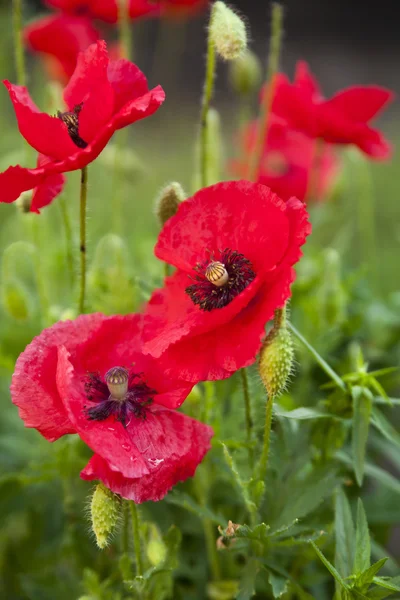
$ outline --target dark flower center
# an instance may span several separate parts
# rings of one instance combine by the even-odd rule
[[[217,261],[214,256],[202,263],[198,263],[194,269],[197,272],[194,278],[195,283],[186,288],[186,292],[192,300],[201,310],[208,311],[225,307],[253,281],[256,275],[253,270],[251,262],[238,252],[227,249],[223,251],[218,251],[219,257]]]
[[[74,106],[73,111],[65,112],[57,111],[57,117],[63,121],[67,128],[69,134],[73,142],[80,148],[86,148],[88,144],[79,136],[79,114],[82,109],[83,103]]]
[[[116,421],[120,421],[125,428],[129,424],[132,416],[140,418],[146,418],[146,409],[153,400],[156,391],[151,389],[143,380],[142,375],[130,371],[123,367],[114,367],[106,373],[103,381],[99,373],[91,373],[84,379],[85,393],[88,400],[95,405],[89,407],[85,405],[84,410],[88,420],[102,421],[113,415]]]

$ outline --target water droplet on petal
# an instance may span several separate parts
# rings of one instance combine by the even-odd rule
[[[131,446],[128,444],[122,444],[122,448],[128,452],[131,450]]]
[[[115,432],[115,429],[111,427],[108,427],[108,430],[113,432],[114,430]]]
[[[148,458],[150,459],[147,459],[150,464],[156,467],[163,462],[164,462],[164,459],[154,459]]]

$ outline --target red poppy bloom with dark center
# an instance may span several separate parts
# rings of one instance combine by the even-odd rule
[[[94,27],[89,18],[69,15],[46,16],[33,22],[24,29],[24,38],[29,48],[33,51],[43,55],[47,69],[52,77],[66,84],[74,72],[79,53],[100,38],[100,34]]]
[[[388,158],[391,149],[389,143],[379,131],[370,127],[369,122],[393,99],[393,92],[378,86],[352,86],[337,93],[330,100],[325,100],[320,93],[318,85],[315,79],[309,71],[308,66],[304,61],[297,64],[294,84],[290,83],[286,76],[282,75],[277,76],[275,92],[272,109],[275,114],[287,120],[290,126],[304,133],[313,138],[320,138],[330,143],[339,144],[353,144],[357,146],[368,155],[376,159],[383,159]]]
[[[26,88],[4,81],[14,106],[20,132],[32,147],[49,159],[44,164],[36,169],[29,169],[19,166],[12,166],[0,175],[0,202],[13,202],[24,191],[47,185],[48,177],[58,174],[83,168],[95,159],[105,147],[115,131],[153,114],[164,101],[165,95],[160,85],[148,92],[146,78],[135,65],[124,59],[109,62],[105,41],[99,41],[80,54],[75,71],[64,91],[64,99],[68,109],[53,116],[40,112],[31,99]]]
[[[300,248],[310,231],[307,212],[303,203],[294,197],[285,202],[265,186],[244,181],[221,183],[202,190],[181,204],[176,215],[169,219],[161,232],[155,250],[156,256],[177,267],[176,273],[166,279],[165,286],[154,293],[146,308],[144,326],[144,351],[158,359],[160,365],[166,372],[192,382],[229,377],[235,371],[254,362],[263,338],[267,321],[271,319],[276,308],[282,307],[290,295],[290,285],[295,276],[293,266],[302,254]]]
[[[162,498],[174,484],[193,475],[198,465],[210,447],[211,428],[176,411],[191,390],[192,384],[170,378],[158,368],[157,361],[141,353],[140,329],[142,317],[138,315],[106,317],[100,314],[79,316],[75,321],[61,322],[43,331],[26,349],[18,359],[11,387],[12,400],[19,408],[20,415],[26,426],[35,428],[51,442],[66,434],[76,433],[95,453],[80,475],[87,480],[99,479],[113,491],[138,503]]]
[[[282,200],[287,200],[294,195],[305,202],[310,185],[310,179],[315,177],[315,187],[313,200],[322,200],[329,190],[339,170],[339,161],[335,156],[331,145],[325,143],[321,156],[317,156],[316,147],[317,141],[289,127],[285,121],[271,115],[258,175],[257,182],[269,186]],[[243,159],[231,160],[230,167],[232,172],[241,177],[246,177],[248,169],[248,158],[254,147],[258,123],[254,121],[247,126],[242,133],[239,141],[243,150]]]
[[[59,9],[67,13],[72,14],[85,15],[91,18],[102,20],[111,23],[116,23],[118,19],[118,4],[117,0],[45,0],[50,7]],[[147,16],[157,16],[160,12],[160,7],[157,0],[129,0],[129,15],[132,20]]]

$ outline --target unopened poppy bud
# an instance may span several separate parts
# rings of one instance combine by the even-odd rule
[[[136,153],[129,148],[125,147],[123,148],[114,143],[111,143],[106,146],[100,155],[98,161],[108,168],[114,170],[130,179],[134,179],[136,178],[145,171],[145,166]]]
[[[290,332],[287,328],[284,320],[279,324],[275,323],[273,328],[268,335],[264,343],[260,353],[259,366],[259,371],[261,378],[270,398],[273,398],[282,393],[287,385],[287,382],[292,371],[294,357],[293,344]]]
[[[214,45],[215,49],[219,56],[225,60],[232,60],[236,59],[246,50],[247,44],[247,36],[246,27],[242,19],[229,7],[223,1],[217,1],[213,6],[212,11],[209,34]]]
[[[246,49],[240,57],[230,63],[230,69],[229,73],[231,85],[235,92],[241,95],[248,95],[258,89],[262,80],[262,69],[261,64],[257,56],[253,52],[248,49]]]
[[[21,194],[18,198],[15,203],[18,210],[23,213],[29,213],[30,211],[32,200],[32,192],[30,189],[29,191],[25,191],[21,193]]]
[[[176,182],[172,182],[162,189],[155,203],[155,213],[160,224],[162,226],[173,216],[175,215],[181,202],[182,202],[186,199],[186,195],[180,183]]]
[[[3,307],[9,316],[19,321],[24,321],[28,319],[31,312],[31,303],[29,299],[29,294],[26,288],[17,278],[13,279],[6,279],[3,283],[1,293]]]
[[[120,518],[121,510],[121,498],[115,494],[101,483],[98,483],[92,497],[90,506],[92,529],[95,536],[98,547],[102,549],[108,545],[111,537],[115,531]]]
[[[331,326],[340,324],[345,319],[346,299],[346,295],[342,284],[340,280],[340,272],[341,266],[340,261],[340,257],[337,251],[333,249],[326,249],[324,256],[323,281],[318,294],[319,306],[319,310],[322,321]]]
[[[152,565],[156,566],[164,562],[167,556],[167,548],[163,540],[159,530],[152,522],[149,526],[149,537],[148,542],[146,547],[146,551],[147,557]]]

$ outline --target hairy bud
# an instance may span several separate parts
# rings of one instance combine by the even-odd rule
[[[175,215],[181,202],[182,202],[186,199],[186,195],[180,183],[176,182],[172,182],[162,189],[155,203],[155,213],[160,224],[162,226],[173,216]]]
[[[259,367],[259,371],[261,378],[270,398],[274,398],[283,392],[287,384],[288,379],[292,371],[294,357],[293,344],[290,332],[287,328],[284,317],[280,323],[276,319],[273,327],[266,339],[260,352]]]
[[[146,554],[148,559],[152,566],[156,566],[164,562],[167,556],[167,548],[165,543],[157,526],[152,523],[148,523],[148,539],[146,547]]]
[[[248,49],[246,49],[240,57],[230,63],[230,68],[229,75],[232,88],[237,93],[244,96],[250,94],[258,89],[262,80],[262,69],[261,64],[257,56],[253,52]]]
[[[15,204],[18,210],[22,213],[29,213],[31,208],[32,200],[32,191],[30,190],[28,191],[22,192],[21,194],[16,201]]]
[[[121,511],[121,499],[101,483],[98,483],[92,497],[90,506],[92,529],[95,535],[97,544],[100,549],[105,548],[109,543],[111,537],[115,530],[119,520]]]
[[[218,1],[213,5],[209,33],[212,42],[218,55],[225,60],[233,60],[238,58],[245,50],[247,46],[247,36],[246,27],[242,19],[230,8],[223,1]]]

